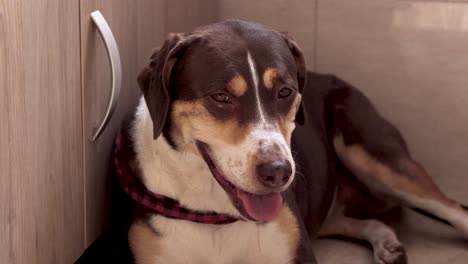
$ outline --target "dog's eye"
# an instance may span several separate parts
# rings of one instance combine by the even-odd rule
[[[292,89],[288,88],[283,88],[279,91],[278,98],[282,99],[287,97],[291,95],[293,91]]]
[[[224,93],[217,93],[212,95],[211,94],[211,98],[216,101],[222,103],[231,103],[231,100],[228,94]]]

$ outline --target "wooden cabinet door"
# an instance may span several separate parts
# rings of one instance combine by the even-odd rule
[[[140,94],[136,79],[139,72],[148,61],[154,46],[160,45],[165,37],[164,31],[165,5],[164,0],[140,0],[136,1],[118,0],[84,0],[80,1],[81,9],[82,78],[83,92],[85,182],[86,240],[87,246],[104,230],[108,209],[110,166],[110,156],[114,137],[127,113],[134,109]],[[104,115],[107,105],[111,84],[111,77],[109,61],[103,42],[89,15],[99,9],[107,21],[114,34],[120,53],[122,69],[122,87],[117,107],[112,118],[107,127],[96,141],[91,140],[94,128]]]
[[[2,1],[0,3],[0,238],[0,263],[72,263],[84,250],[83,147],[81,99],[80,62],[79,9],[78,1],[48,0],[39,1],[21,0]]]

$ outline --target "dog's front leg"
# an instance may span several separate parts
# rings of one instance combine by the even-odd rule
[[[299,239],[296,254],[296,258],[294,263],[299,264],[316,264],[317,262],[313,251],[312,244],[311,240],[300,212],[298,204],[297,204],[293,193],[291,189],[284,193],[284,199],[286,200],[287,204],[297,221],[297,226],[299,230]]]
[[[315,256],[313,252],[312,244],[308,236],[307,231],[304,238],[301,234],[301,238],[297,252],[297,258],[295,262],[297,264],[317,264],[317,262]]]
[[[335,213],[329,217],[321,228],[319,233],[319,237],[323,237],[335,235],[339,235],[350,238],[353,238],[369,242],[373,248],[374,254],[374,260],[376,264],[407,264],[407,258],[406,253],[401,243],[393,230],[382,222],[375,219],[360,220],[347,217],[339,213]]]

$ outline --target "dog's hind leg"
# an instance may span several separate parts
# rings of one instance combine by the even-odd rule
[[[373,196],[383,200],[389,199],[392,203],[396,201],[411,208],[424,211],[448,222],[456,228],[468,239],[468,212],[458,203],[450,199],[440,191],[431,178],[421,166],[411,158],[409,151],[401,134],[394,126],[380,115],[370,101],[359,91],[345,82],[337,78],[332,78],[331,84],[334,88],[328,95],[326,100],[329,118],[329,131],[336,153],[340,160],[368,190]]]
[[[338,156],[343,163],[376,197],[388,197],[399,200],[402,204],[412,208],[422,210],[448,222],[462,233],[468,239],[468,212],[458,203],[450,199],[439,190],[425,170],[407,155],[388,155],[391,159],[382,158],[378,159],[368,152],[363,146],[358,143],[346,145],[342,135],[338,134],[334,139],[335,150]]]
[[[339,213],[329,216],[319,231],[319,237],[323,237],[337,235],[366,241],[370,243],[373,249],[375,263],[380,264],[403,264],[407,263],[407,259],[405,251],[401,243],[398,239],[393,230],[382,222],[374,219],[360,220],[347,217]]]

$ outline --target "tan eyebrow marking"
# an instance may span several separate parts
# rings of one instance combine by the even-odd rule
[[[178,100],[173,104],[172,116],[173,120],[177,120],[174,124],[175,132],[178,137],[174,140],[184,140],[184,131],[190,130],[197,131],[197,135],[201,137],[201,139],[206,138],[223,138],[227,143],[235,145],[240,143],[245,140],[251,130],[251,124],[242,124],[237,120],[232,119],[225,121],[221,121],[217,119],[211,114],[208,111],[205,107],[201,99],[193,101],[186,101]]]
[[[270,89],[273,87],[273,83],[276,78],[277,78],[278,74],[278,73],[277,69],[273,68],[270,67],[265,70],[263,76],[263,81],[265,88]]]
[[[245,94],[245,93],[247,89],[247,85],[245,80],[242,76],[238,75],[235,76],[235,77],[231,79],[231,80],[228,84],[228,88],[229,90],[234,96],[239,97]]]

